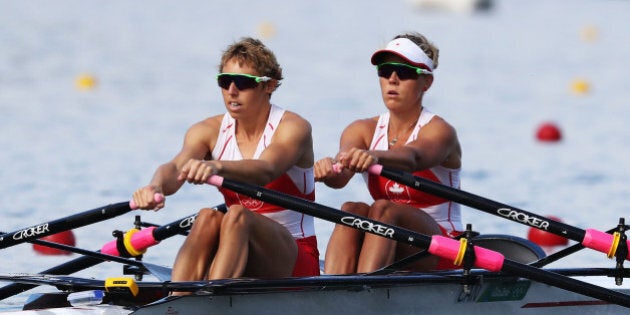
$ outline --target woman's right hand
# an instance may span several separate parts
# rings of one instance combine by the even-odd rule
[[[133,193],[133,197],[132,201],[136,208],[146,210],[153,210],[157,211],[165,206],[165,199],[163,196],[163,192],[157,187],[151,185],[147,185],[137,190]],[[157,198],[158,195],[162,198]]]
[[[340,173],[341,169],[337,163],[337,161],[330,157],[326,157],[314,163],[314,175],[315,181],[323,182],[328,179],[332,178],[336,176]]]

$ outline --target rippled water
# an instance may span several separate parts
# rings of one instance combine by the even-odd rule
[[[464,149],[463,190],[536,213],[557,215],[567,223],[583,228],[609,229],[629,213],[627,204],[629,171],[626,160],[630,146],[628,121],[630,33],[627,24],[628,1],[542,1],[497,0],[492,11],[470,15],[416,10],[406,1],[328,1],[306,2],[196,1],[143,3],[120,1],[92,2],[66,1],[3,1],[0,5],[0,172],[0,211],[4,214],[0,229],[6,232],[128,199],[132,191],[148,182],[155,168],[179,150],[186,127],[209,115],[223,112],[220,93],[213,79],[222,49],[241,36],[259,36],[273,49],[284,68],[285,83],[273,96],[273,102],[302,114],[313,123],[316,156],[334,155],[340,131],[354,119],[377,115],[383,111],[375,72],[368,59],[373,51],[401,31],[416,30],[427,34],[441,49],[440,65],[425,105],[456,126]],[[169,198],[167,208],[157,213],[140,213],[145,221],[163,224],[191,214],[204,205],[222,203],[219,195],[213,187],[186,186],[175,196]],[[37,256],[27,244],[1,250],[0,263],[3,273],[38,272],[77,256]],[[96,250],[111,239],[111,230],[132,228],[134,212],[106,222],[75,230],[79,247]],[[526,237],[526,227],[464,207],[464,221],[483,233],[506,233]],[[370,200],[358,176],[347,188],[337,191],[318,185],[317,202],[337,208],[345,200]],[[144,260],[170,266],[182,238],[173,238],[149,250]],[[534,136],[538,124],[552,120],[563,130],[563,142],[551,144],[538,143]],[[592,251],[585,251],[554,266],[612,266],[613,262]],[[95,277],[114,276],[123,272],[118,264],[106,263],[77,275]],[[84,72],[97,78],[96,88],[84,92],[75,88],[75,80]],[[333,225],[317,220],[317,229],[322,253]],[[576,79],[590,84],[590,90],[580,96],[571,90]]]

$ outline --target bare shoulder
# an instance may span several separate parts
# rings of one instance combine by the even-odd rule
[[[428,124],[423,127],[426,131],[430,131],[442,133],[449,136],[456,137],[456,129],[448,122],[443,118],[441,116],[435,115]]]
[[[373,133],[374,129],[375,129],[378,122],[378,117],[369,117],[371,118],[358,119],[349,124],[345,129],[344,132],[350,132],[354,133],[358,132],[365,133]]]
[[[294,128],[302,129],[306,131],[310,134],[312,130],[312,127],[309,121],[305,119],[305,118],[294,112],[286,110],[282,118],[281,123],[281,127],[294,130]]]
[[[186,134],[186,138],[195,138],[202,139],[209,138],[214,139],[218,133],[221,125],[223,115],[217,115],[215,116],[209,117],[192,125],[188,130]]]

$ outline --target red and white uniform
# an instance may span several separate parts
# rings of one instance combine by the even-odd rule
[[[286,209],[260,200],[236,193],[227,189],[219,188],[225,199],[226,205],[240,204],[249,209],[273,220],[286,227],[295,239],[298,245],[298,256],[293,274],[295,276],[306,276],[319,275],[319,255],[315,233],[313,217],[291,210]],[[270,189],[312,201],[315,201],[315,191],[314,172],[313,168],[302,168],[294,166],[284,174],[264,187]],[[242,160],[243,158],[237,143],[235,134],[236,122],[227,112],[223,118],[217,142],[212,152],[212,158],[218,160]],[[269,144],[285,112],[282,108],[272,105],[267,124],[252,158],[257,159]]]
[[[462,231],[460,204],[425,193],[381,176],[364,173],[363,175],[373,200],[386,199],[399,204],[408,204],[418,208],[429,214],[440,226],[445,236],[453,236],[459,234],[452,232]],[[452,169],[441,166],[437,166],[425,170],[414,172],[414,175],[434,181],[444,185],[460,189],[460,169]],[[389,119],[389,113],[380,115],[374,135],[369,150],[388,150],[389,139],[387,134]],[[430,122],[435,115],[425,108],[421,113],[416,125],[406,143],[416,140],[422,127]]]

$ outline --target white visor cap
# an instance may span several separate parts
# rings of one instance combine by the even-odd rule
[[[384,56],[388,53],[394,54],[404,59],[413,65],[426,69],[433,72],[433,62],[421,48],[408,38],[397,38],[388,43],[385,49],[379,50],[372,55],[371,62],[373,65],[377,65],[381,63]]]

